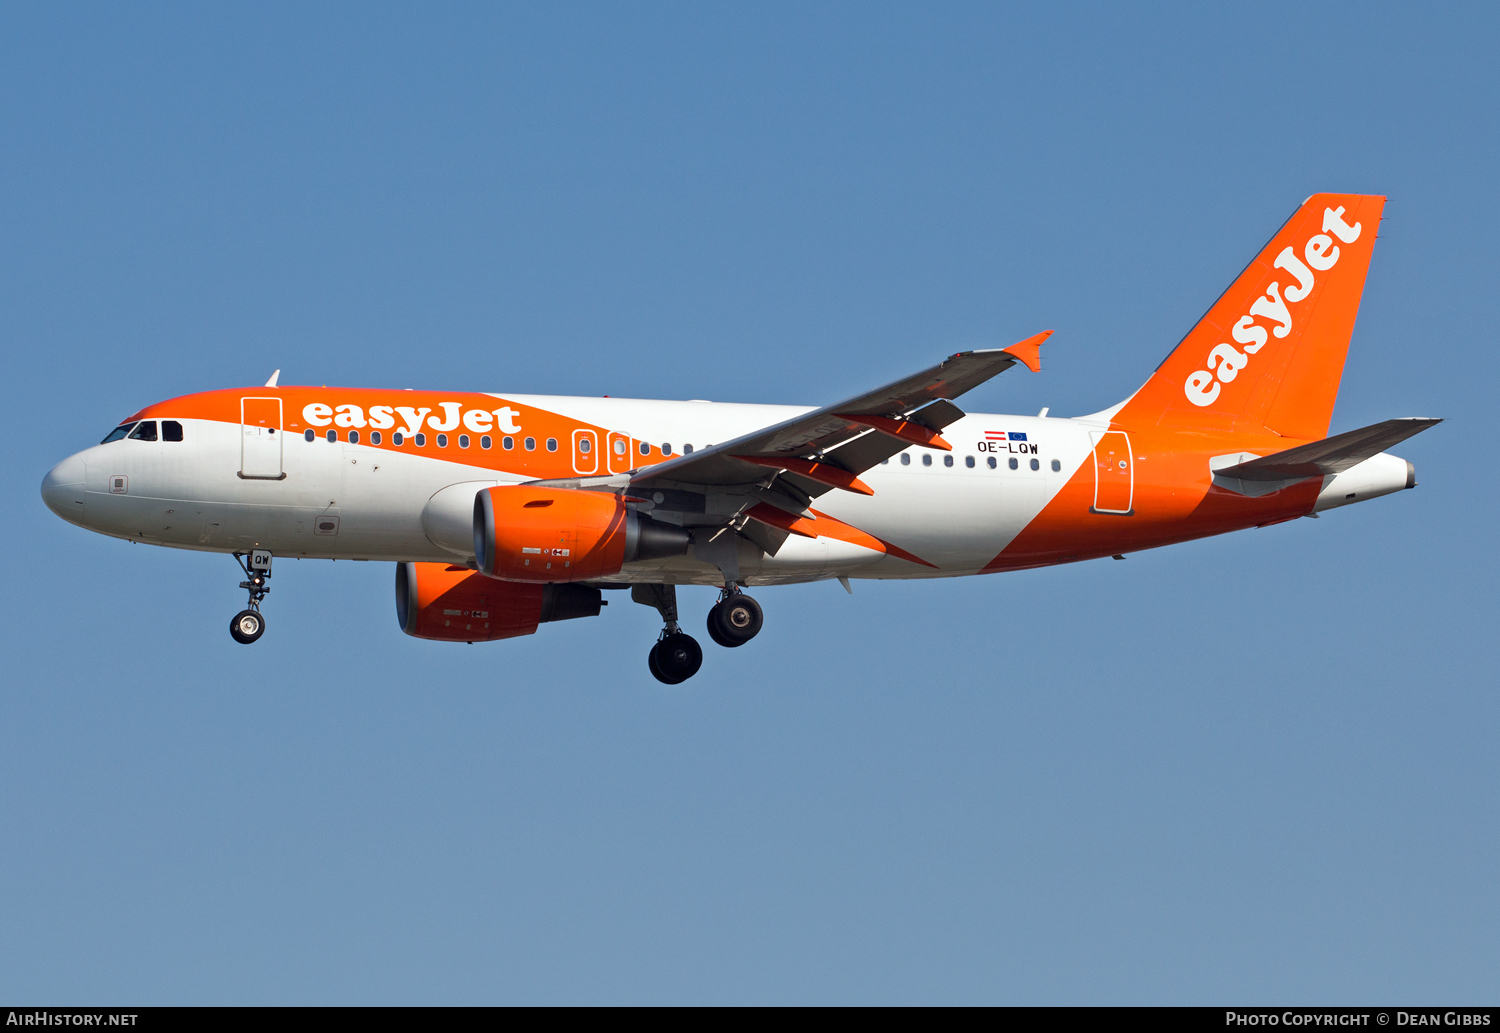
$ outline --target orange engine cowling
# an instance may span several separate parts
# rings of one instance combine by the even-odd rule
[[[692,540],[684,529],[661,523],[627,509],[622,498],[614,493],[520,485],[487,488],[475,495],[474,544],[478,568],[490,577],[523,582],[562,582],[581,581],[617,573],[625,563],[685,554]]]
[[[403,631],[415,637],[447,641],[488,641],[533,634],[540,623],[597,615],[603,603],[599,589],[569,584],[529,584],[498,581],[466,568],[439,563],[406,563],[396,564],[396,601],[398,621]]]

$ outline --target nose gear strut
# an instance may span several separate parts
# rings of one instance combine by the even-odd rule
[[[247,563],[243,553],[234,552],[233,556],[245,574],[246,580],[239,583],[239,587],[248,591],[248,607],[231,618],[230,635],[240,644],[252,644],[260,638],[265,629],[265,620],[259,609],[261,602],[270,590],[267,582],[271,575],[272,554],[265,550],[252,550]]]

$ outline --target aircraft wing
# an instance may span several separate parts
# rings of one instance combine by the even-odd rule
[[[965,414],[950,401],[1020,362],[1035,370],[1039,368],[1039,346],[1052,332],[1047,331],[1007,348],[960,352],[929,368],[869,392],[677,458],[634,471],[630,476],[630,490],[659,486],[700,490],[735,485],[760,485],[763,489],[792,487],[786,494],[802,509],[808,500],[835,488],[870,494],[857,475],[913,444],[951,450],[938,432]]]

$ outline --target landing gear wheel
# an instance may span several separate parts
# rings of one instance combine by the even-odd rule
[[[231,621],[230,632],[235,641],[242,644],[252,644],[260,638],[265,629],[265,620],[258,611],[248,609],[240,612]]]
[[[715,617],[715,610],[711,609],[708,615],[706,626],[707,632],[711,640],[716,644],[722,647],[732,647],[739,644],[726,639],[718,629],[717,623]]]
[[[737,592],[724,598],[710,610],[708,617],[709,635],[719,644],[730,647],[740,646],[753,639],[763,626],[763,612],[760,606],[749,596]]]
[[[701,648],[695,639],[681,632],[676,632],[667,635],[654,646],[648,656],[648,665],[654,677],[666,684],[678,684],[695,675],[701,666],[703,656]]]

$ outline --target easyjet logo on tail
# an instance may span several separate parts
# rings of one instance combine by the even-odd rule
[[[1185,395],[1192,404],[1202,407],[1210,405],[1219,397],[1222,385],[1232,382],[1273,335],[1279,340],[1287,337],[1294,323],[1288,302],[1295,304],[1307,298],[1315,286],[1315,273],[1330,270],[1339,259],[1340,250],[1333,237],[1349,245],[1359,238],[1363,226],[1357,222],[1351,226],[1342,219],[1346,208],[1341,206],[1335,209],[1325,209],[1321,232],[1311,237],[1304,246],[1303,259],[1299,259],[1294,248],[1288,245],[1278,255],[1273,266],[1284,270],[1298,281],[1282,290],[1279,281],[1272,281],[1266,291],[1233,326],[1231,335],[1235,342],[1244,346],[1243,352],[1228,343],[1217,344],[1208,355],[1205,369],[1191,372],[1184,386]],[[1255,323],[1259,317],[1275,324],[1268,335],[1266,327]]]
[[[494,430],[509,434],[519,433],[522,427],[514,422],[520,411],[510,407],[503,407],[495,410],[473,409],[464,410],[459,402],[440,402],[441,416],[428,416],[434,409],[427,407],[374,405],[367,412],[360,405],[312,403],[302,409],[303,418],[309,426],[321,427],[331,424],[340,427],[386,429],[395,427],[398,415],[405,425],[404,433],[411,437],[421,431],[425,420],[427,426],[436,431],[447,432],[457,429],[461,423],[469,431],[482,434]]]

